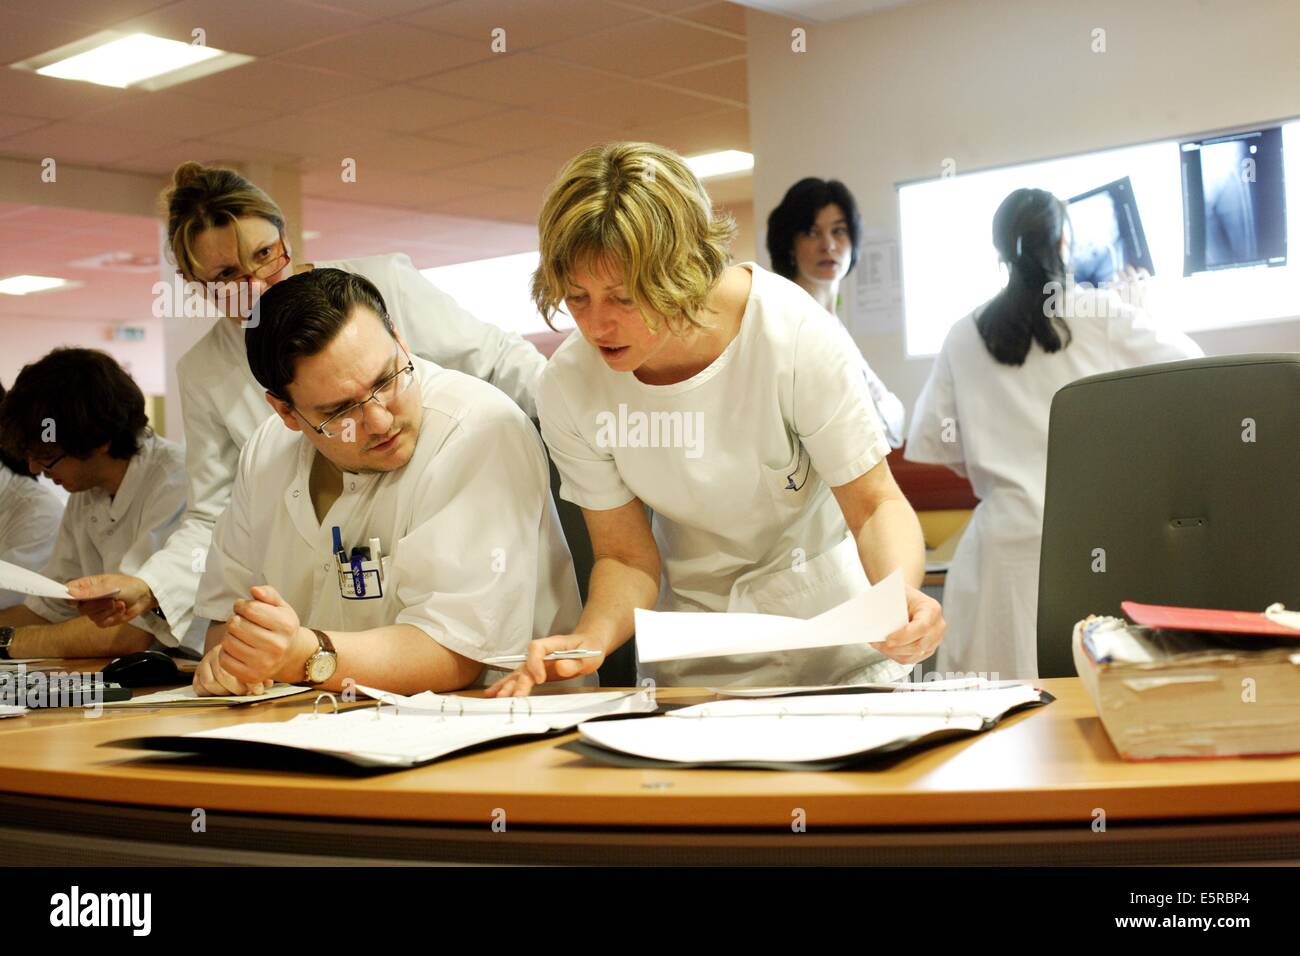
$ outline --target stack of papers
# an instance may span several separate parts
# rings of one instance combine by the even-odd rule
[[[618,715],[654,712],[658,708],[653,695],[643,691],[564,694],[528,698],[484,699],[426,693],[408,697],[360,686],[356,689],[376,700],[376,704],[338,713],[301,714],[287,721],[245,723],[178,736],[133,738],[113,742],[113,746],[219,754],[235,750],[254,751],[260,748],[283,748],[334,757],[359,767],[400,768],[417,766],[481,744],[524,736],[536,736],[569,729],[585,721]]]
[[[204,706],[217,704],[232,705],[252,704],[307,692],[313,688],[298,685],[276,684],[261,695],[204,696],[197,694],[192,685],[134,696],[129,700],[107,702],[102,706],[116,708],[166,707]]]
[[[625,766],[742,767],[773,769],[841,769],[875,757],[954,737],[990,730],[1005,714],[1050,702],[1054,698],[1026,684],[951,691],[920,684],[912,692],[831,694],[755,699],[729,699],[675,710],[666,716],[580,726],[583,752],[599,761]]]
[[[1093,617],[1075,625],[1072,637],[1075,667],[1117,752],[1128,760],[1300,753],[1300,631],[1276,626],[1261,614],[1246,615],[1235,612],[1195,612],[1190,609],[1162,609],[1124,603],[1125,611],[1137,619],[1163,622],[1157,627],[1138,626],[1113,617]],[[1181,629],[1187,623],[1207,630]]]

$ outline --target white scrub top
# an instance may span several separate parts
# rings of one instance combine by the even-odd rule
[[[249,371],[241,324],[222,318],[179,360],[177,373],[184,421],[190,506],[183,523],[162,551],[141,568],[138,576],[147,582],[170,621],[174,610],[192,604],[215,522],[228,502],[240,451],[255,429],[271,414],[263,389]],[[421,275],[405,253],[348,260],[315,262],[315,268],[335,268],[365,276],[379,289],[395,327],[405,339],[413,354],[491,382],[515,400],[527,415],[535,415],[535,386],[546,359],[527,341],[477,319]]]
[[[1203,356],[1202,350],[1187,336],[1162,326],[1145,312],[1123,303],[1116,293],[1079,289],[1065,300],[1065,316],[1073,339],[1068,346],[1049,355],[1035,341],[1021,367],[999,364],[987,350],[975,324],[982,307],[956,323],[948,334],[916,406],[905,453],[907,460],[947,465],[967,477],[980,500],[956,550],[944,583],[943,605],[948,630],[936,656],[936,669],[942,672],[982,673],[1004,679],[1036,679],[1037,596],[1050,406],[1055,391],[1082,377],[1136,366]]]
[[[70,494],[52,556],[41,573],[59,582],[104,573],[137,574],[146,559],[158,551],[179,523],[186,507],[186,479],[183,453],[180,447],[148,431],[141,436],[140,449],[131,459],[117,493],[111,496],[97,488]],[[177,647],[179,640],[174,634],[185,635],[191,623],[192,601],[169,608],[166,622],[150,611],[135,618],[129,623],[148,632],[165,645]],[[76,618],[78,611],[59,600],[30,596],[24,602],[27,607],[52,623]]]
[[[643,384],[632,374],[612,371],[582,335],[572,335],[557,349],[542,378],[538,402],[543,434],[562,478],[561,496],[587,510],[608,510],[638,498],[653,510],[652,526],[664,569],[657,609],[677,611],[749,611],[807,618],[832,607],[870,586],[831,488],[852,481],[880,463],[889,451],[867,389],[860,353],[841,325],[797,285],[748,262],[754,280],[738,334],[714,363],[684,382],[659,386]],[[641,673],[664,685],[711,684],[790,685],[898,679],[908,671],[865,644],[772,655],[748,655],[641,665]]]
[[[278,418],[267,419],[254,433],[241,454],[230,505],[217,523],[198,597],[198,615],[213,621],[227,620],[235,600],[247,597],[253,584],[271,584],[295,610],[306,627],[351,632],[399,623],[415,625],[448,649],[471,659],[524,652],[530,639],[572,631],[581,609],[572,562],[551,496],[545,452],[532,422],[498,390],[476,379],[414,358],[423,404],[423,418],[413,458],[394,472],[343,475],[343,492],[322,521],[316,519],[308,485],[316,450],[301,434],[287,429]],[[380,540],[380,588],[369,582],[365,599],[354,599],[346,574],[341,577],[334,556],[332,528],[338,526],[345,551]],[[485,669],[479,684],[502,675]]]
[[[0,559],[38,573],[49,562],[63,511],[63,503],[58,497],[35,479],[17,474],[0,463]],[[0,610],[22,604],[26,596],[17,592],[0,589]]]

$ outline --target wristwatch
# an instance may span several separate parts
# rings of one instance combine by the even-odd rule
[[[331,640],[323,631],[316,629],[311,629],[316,636],[319,643],[319,649],[310,656],[305,663],[305,682],[309,684],[320,684],[329,680],[335,673],[337,666],[337,655]]]
[[[15,628],[11,626],[0,626],[0,660],[10,660],[9,647],[15,635]]]

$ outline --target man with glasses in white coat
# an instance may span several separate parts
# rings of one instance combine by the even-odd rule
[[[195,613],[211,621],[194,686],[201,695],[260,693],[276,682],[307,683],[326,689],[342,689],[346,680],[400,693],[453,690],[482,683],[484,658],[523,652],[529,641],[575,623],[580,609],[574,570],[550,494],[545,453],[532,423],[506,395],[483,382],[412,355],[394,328],[379,292],[365,277],[320,267],[277,283],[260,298],[258,320],[244,332],[249,366],[276,414],[255,431],[242,451],[230,504],[217,522]]]

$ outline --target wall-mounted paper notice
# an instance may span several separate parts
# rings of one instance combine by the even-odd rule
[[[775,615],[740,613],[655,612],[638,609],[635,613],[637,653],[642,663],[879,642],[908,623],[905,587],[901,571],[895,571],[872,587],[824,613],[806,620]]]
[[[23,567],[0,560],[0,590],[7,590],[29,595],[67,600],[75,599],[65,585]],[[117,592],[117,588],[105,593],[86,597],[81,600],[108,596]]]

